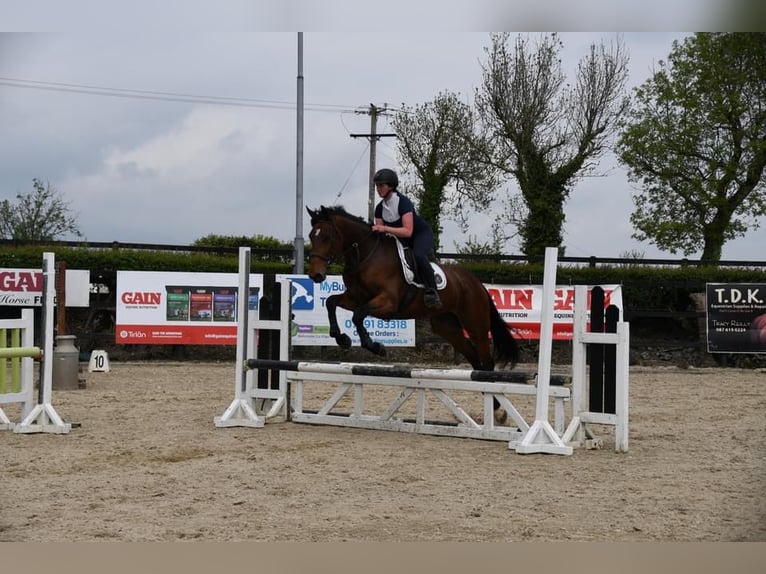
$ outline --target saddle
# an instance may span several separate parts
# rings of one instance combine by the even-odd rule
[[[417,268],[413,252],[411,248],[403,244],[399,238],[392,236],[396,241],[398,254],[400,259],[405,280],[407,284],[421,288],[425,287],[414,271]],[[446,286],[446,277],[442,269],[435,262],[429,262],[434,272],[435,281],[437,290],[443,290]]]

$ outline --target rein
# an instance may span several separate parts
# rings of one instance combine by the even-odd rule
[[[352,247],[356,250],[356,254],[358,261],[357,268],[362,266],[373,254],[376,250],[380,243],[380,234],[377,234],[375,245],[373,247],[364,258],[365,259],[360,259],[359,246],[359,242],[353,242]],[[371,229],[370,233],[361,241],[366,241],[374,232]]]
[[[375,232],[370,228],[369,232],[362,239],[355,241],[347,248],[337,255],[346,259],[348,254],[353,251],[356,255],[357,262],[356,267],[360,267],[367,262],[376,250],[380,243],[380,234],[377,235],[375,244],[363,258],[360,252],[360,245],[368,240]],[[332,261],[332,257],[327,257],[314,251],[309,251],[309,260],[313,257],[320,259],[328,264]],[[333,220],[329,221],[333,225],[333,229],[343,244],[343,235]]]

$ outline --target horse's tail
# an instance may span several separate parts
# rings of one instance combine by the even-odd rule
[[[495,360],[498,361],[509,362],[511,368],[519,361],[519,348],[517,343],[513,337],[510,329],[500,314],[491,297],[488,297],[490,310],[490,331],[492,335]]]

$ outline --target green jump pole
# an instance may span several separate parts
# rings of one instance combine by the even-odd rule
[[[42,358],[42,350],[38,347],[9,347],[7,348],[0,348],[0,359],[26,357],[30,357],[38,359]]]

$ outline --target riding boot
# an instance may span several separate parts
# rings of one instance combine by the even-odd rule
[[[426,307],[436,309],[441,308],[442,304],[436,287],[436,283],[433,269],[429,263],[427,263],[422,270],[423,281],[425,286],[424,297],[424,303]]]

